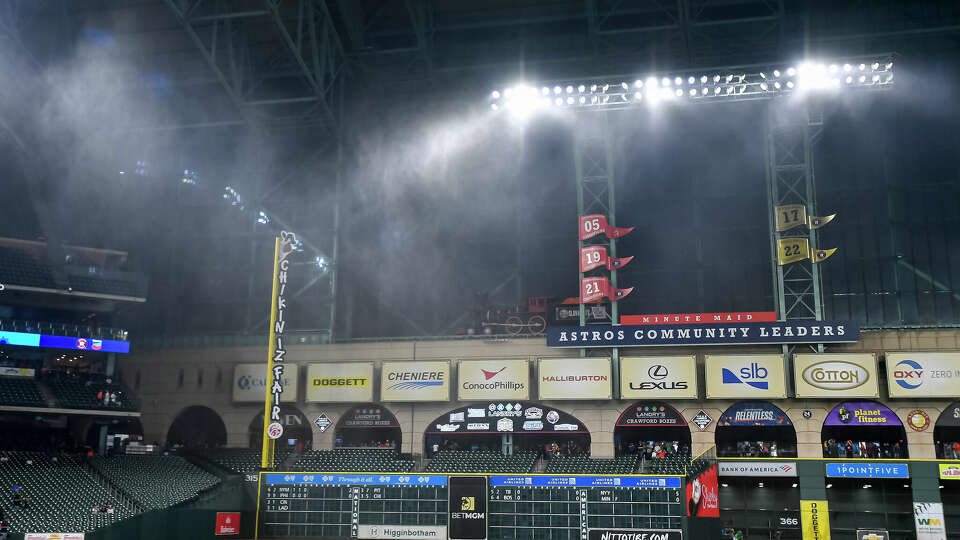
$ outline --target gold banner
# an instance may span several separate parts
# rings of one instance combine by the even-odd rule
[[[825,249],[821,249],[811,252],[808,238],[804,237],[792,237],[790,238],[783,238],[778,240],[778,265],[784,265],[803,260],[810,260],[814,263],[818,263],[824,261],[837,251],[837,248]]]
[[[803,540],[830,540],[830,533],[828,509],[828,505],[827,501],[817,501],[801,500],[801,510],[802,536]]]
[[[824,226],[832,221],[837,215],[833,214],[826,216],[808,216],[805,205],[801,204],[790,204],[775,207],[776,219],[776,232],[783,232],[801,226],[805,226],[811,229],[817,229]]]

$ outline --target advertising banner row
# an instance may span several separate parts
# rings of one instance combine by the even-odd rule
[[[524,400],[533,398],[530,362],[526,359],[460,360],[454,381],[450,361],[384,362],[379,373],[380,401],[391,402],[502,400]],[[871,353],[841,353],[837,354],[795,354],[792,364],[796,398],[880,398],[880,390],[877,357]],[[785,366],[781,354],[709,355],[705,355],[706,398],[711,399],[774,399],[787,397]],[[697,399],[699,395],[696,357],[692,355],[622,357],[619,366],[619,394],[622,399]],[[960,352],[919,352],[886,354],[887,387],[890,398],[960,398]],[[613,396],[613,378],[611,358],[540,358],[536,364],[537,397],[542,400],[607,400]],[[374,402],[375,371],[373,362],[315,363],[307,365],[305,402]],[[265,366],[261,364],[240,364],[234,370],[233,399],[237,402],[263,402],[266,390]],[[282,402],[296,402],[298,394],[298,370],[296,364],[287,363]]]

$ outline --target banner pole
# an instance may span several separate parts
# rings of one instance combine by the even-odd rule
[[[268,436],[268,427],[271,422],[271,413],[272,399],[271,386],[268,382],[273,380],[274,357],[276,348],[276,330],[278,285],[278,277],[280,254],[280,238],[276,237],[275,242],[272,289],[271,300],[268,352],[266,375],[265,395],[262,442],[261,469],[272,469],[274,465],[274,440]]]

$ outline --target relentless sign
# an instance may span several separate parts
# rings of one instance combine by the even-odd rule
[[[859,325],[854,321],[810,321],[757,322],[728,324],[672,324],[629,326],[597,325],[583,326],[551,326],[547,328],[547,343],[549,347],[564,348],[670,346],[734,345],[761,344],[816,343],[851,343],[859,340]]]
[[[611,399],[612,395],[611,372],[611,360],[607,358],[541,358],[538,365],[539,396],[541,400],[604,399]]]
[[[848,398],[852,397],[873,398],[879,397],[879,388],[877,372],[877,363],[875,355],[867,353],[853,353],[849,354],[794,354],[794,379],[796,386],[796,397],[801,398]]]
[[[909,478],[909,471],[907,463],[871,463],[846,462],[842,463],[826,463],[826,477],[853,478]]]
[[[384,362],[381,371],[381,400],[387,402],[436,401],[448,401],[450,397],[450,361],[434,361],[432,362]]]
[[[650,529],[589,529],[588,534],[588,540],[682,540],[682,532],[678,530]]]
[[[801,510],[802,536],[804,540],[830,540],[830,530],[828,508],[828,501],[801,500]]]
[[[706,395],[707,399],[786,398],[786,393],[783,360],[781,355],[709,355],[705,355]]]
[[[939,502],[914,502],[914,516],[915,526],[917,533],[917,540],[946,540],[946,535],[943,510],[943,505]]]
[[[510,400],[525,400],[530,398],[530,387],[529,364],[526,359],[513,359],[511,360],[464,360],[459,362],[457,387],[458,399],[464,401],[501,399]]]
[[[262,363],[257,364],[236,364],[234,370],[232,393],[234,402],[263,402],[268,382],[265,372],[266,366]],[[282,385],[284,390],[280,397],[282,403],[296,402],[297,396],[297,377],[298,373],[297,364],[285,363],[285,368]]]
[[[886,363],[889,397],[894,398],[927,398],[960,397],[960,352],[929,352],[925,353],[886,353]]]
[[[450,540],[487,540],[487,479],[483,476],[451,476],[448,481],[448,502],[449,514],[448,527]]]
[[[370,362],[349,362],[345,363],[333,363],[311,364],[307,368],[306,402],[367,402],[373,400],[373,389],[374,365]]]
[[[736,403],[725,411],[718,421],[718,426],[788,426],[792,424],[788,416],[776,406],[764,401],[745,401]]]
[[[798,476],[796,462],[774,462],[752,461],[739,462],[733,461],[718,461],[718,472],[720,476],[794,477]]]
[[[623,413],[616,422],[616,426],[625,427],[666,426],[685,426],[687,422],[678,411],[671,406],[665,403],[657,401],[635,403]]]
[[[620,362],[620,386],[621,398],[697,399],[696,357],[691,355],[686,356],[638,357],[621,357]]]

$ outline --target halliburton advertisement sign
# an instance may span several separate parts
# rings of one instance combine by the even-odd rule
[[[458,397],[460,401],[493,400],[527,400],[530,396],[530,383],[529,362],[525,359],[514,359],[510,360],[464,360],[459,362],[457,387]]]
[[[541,400],[586,400],[595,399],[600,400],[611,399],[612,387],[611,378],[611,360],[607,358],[543,358],[539,360],[538,369],[539,395]]]

